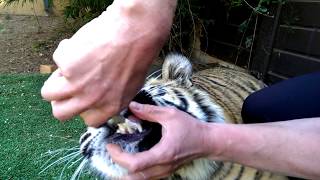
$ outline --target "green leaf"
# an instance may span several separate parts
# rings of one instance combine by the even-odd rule
[[[248,28],[249,22],[249,21],[247,18],[246,20],[242,22],[239,26],[238,31],[242,32],[240,33],[246,32],[244,31]]]
[[[256,10],[262,13],[267,13],[268,11],[269,10],[265,7],[262,6],[260,7]]]
[[[252,44],[253,40],[253,36],[251,35],[247,37],[246,38],[245,43],[245,47],[248,48],[250,48]]]

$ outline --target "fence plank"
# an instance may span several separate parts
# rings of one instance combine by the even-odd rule
[[[291,26],[281,25],[278,31],[278,37],[276,40],[275,47],[279,49],[283,49],[289,51],[293,51],[298,52],[302,54],[318,57],[320,57],[320,53],[319,49],[320,45],[320,29],[314,28],[304,28],[295,26]]]
[[[315,58],[294,53],[276,49],[274,49],[272,56],[272,58],[269,71],[270,71],[283,75],[283,76],[288,78],[313,72],[318,71],[320,71],[320,59]]]

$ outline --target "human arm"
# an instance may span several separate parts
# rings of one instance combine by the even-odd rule
[[[157,122],[163,126],[163,136],[159,143],[148,151],[135,154],[124,153],[116,145],[108,145],[108,150],[114,161],[129,169],[130,175],[124,179],[141,179],[141,172],[147,179],[152,178],[166,177],[176,169],[184,162],[199,157],[206,157],[213,160],[224,161],[231,161],[261,169],[282,173],[288,175],[313,179],[319,179],[320,175],[319,169],[320,163],[320,118],[314,118],[264,124],[243,124],[239,125],[229,124],[203,123],[182,112],[175,109],[143,105],[137,110],[130,105],[131,110],[137,117]]]
[[[242,125],[227,124],[223,125],[219,124],[210,125],[209,129],[212,129],[209,135],[218,134],[216,139],[211,139],[209,144],[214,144],[219,147],[224,147],[219,154],[211,154],[210,159],[226,161],[232,161],[249,166],[264,170],[281,173],[286,175],[300,177],[310,179],[320,179],[320,173],[319,169],[320,163],[320,118],[309,118],[305,119],[302,119],[278,122],[258,124],[240,124]],[[224,141],[220,141],[219,139],[224,139]],[[213,141],[217,142],[219,144],[215,144]]]
[[[94,126],[98,126],[103,123],[107,119],[118,112],[127,105],[140,88],[145,78],[148,69],[153,60],[158,54],[169,33],[171,26],[176,4],[176,0],[155,0],[151,1],[139,0],[132,0],[128,1],[120,0],[116,0],[109,6],[105,12],[84,26],[69,39],[63,40],[53,54],[53,58],[59,69],[51,75],[49,79],[45,82],[41,91],[43,98],[51,102],[54,116],[61,120],[66,120],[77,114],[81,113],[87,125]]]

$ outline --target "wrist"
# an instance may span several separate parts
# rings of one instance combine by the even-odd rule
[[[107,28],[114,32],[113,33],[109,33],[110,39],[116,39],[116,41],[113,41],[113,45],[120,46],[126,45],[127,46],[132,46],[137,47],[139,51],[144,52],[152,51],[151,54],[158,54],[153,52],[156,50],[160,50],[167,38],[170,32],[171,27],[173,20],[177,0],[155,0],[151,1],[139,0],[115,0],[112,5],[109,6],[106,12],[102,14],[99,18],[103,19],[102,21],[112,18],[112,28]],[[137,51],[136,49],[133,51]]]
[[[113,4],[120,7],[123,12],[132,13],[141,12],[150,10],[151,11],[159,11],[164,12],[160,14],[163,16],[164,16],[168,13],[174,13],[177,4],[177,0],[155,0],[151,1],[139,0],[114,0]]]
[[[232,143],[233,143],[232,135],[231,135],[229,130],[233,128],[229,125],[231,124],[217,123],[206,123],[206,128],[205,132],[206,136],[205,144],[207,155],[208,158],[214,160],[223,161],[227,160],[229,149],[230,148]]]
[[[139,0],[114,0],[113,6],[120,11],[121,16],[122,16],[126,19],[128,19],[129,23],[133,22],[134,23],[149,23],[147,24],[148,29],[152,29],[157,28],[154,32],[155,33],[164,29],[159,29],[159,24],[162,28],[165,27],[169,27],[169,31],[171,26],[177,4],[177,0],[155,0],[151,1]],[[158,27],[151,27],[155,25]],[[142,27],[146,29],[146,26]]]

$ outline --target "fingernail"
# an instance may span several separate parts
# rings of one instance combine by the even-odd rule
[[[130,108],[136,111],[141,111],[142,109],[142,107],[143,105],[136,102],[131,102],[130,104]]]

